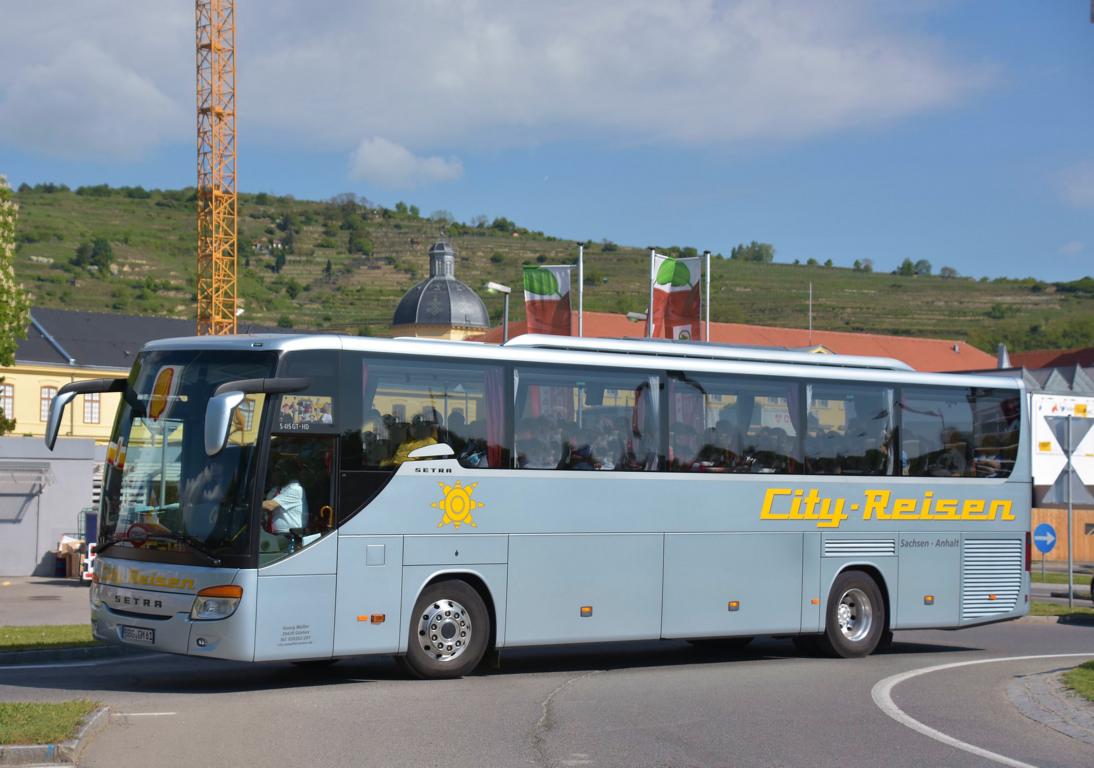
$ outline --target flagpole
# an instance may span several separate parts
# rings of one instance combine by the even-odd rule
[[[705,330],[704,341],[710,342],[710,303],[711,281],[710,275],[711,263],[711,251],[704,251],[705,261],[705,283],[706,293],[705,316]]]
[[[650,255],[649,291],[647,315],[647,329],[646,338],[652,338],[653,334],[653,313],[654,295],[655,267],[655,248],[649,248]]]
[[[579,315],[578,322],[578,336],[583,338],[583,297],[584,275],[583,263],[584,251],[584,242],[578,244],[579,251],[578,258],[578,283],[579,281],[578,292]]]

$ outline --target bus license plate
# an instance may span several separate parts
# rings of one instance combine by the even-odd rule
[[[123,641],[144,644],[154,644],[154,629],[150,629],[130,626],[121,626],[122,632],[121,637]]]

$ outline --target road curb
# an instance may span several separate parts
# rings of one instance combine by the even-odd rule
[[[74,764],[93,736],[99,732],[109,721],[109,707],[100,707],[88,718],[74,738],[67,741],[51,744],[0,746],[0,766],[58,764]]]
[[[0,665],[10,665],[44,663],[106,658],[117,656],[124,656],[147,651],[147,649],[134,649],[122,646],[109,645],[68,648],[56,648],[36,650],[13,651],[0,653]]]
[[[1017,619],[1017,623],[1030,624],[1063,624],[1083,626],[1094,626],[1094,614],[1090,615],[1058,616],[1025,616]]]
[[[1057,670],[1031,675],[1018,677],[1007,686],[1007,694],[1014,706],[1025,716],[1072,738],[1094,746],[1094,711],[1086,706],[1086,702],[1067,689],[1062,678],[1066,670]]]

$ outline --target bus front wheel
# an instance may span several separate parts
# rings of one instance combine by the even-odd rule
[[[861,571],[851,570],[839,574],[834,582],[829,596],[826,614],[825,632],[820,638],[822,649],[830,655],[844,658],[863,657],[873,652],[880,642],[886,626],[885,606],[880,589],[872,577]]]
[[[408,646],[404,662],[411,673],[424,679],[458,678],[469,673],[479,664],[486,650],[491,632],[489,613],[479,593],[464,581],[452,579],[438,582],[427,587],[418,598],[410,624]]]

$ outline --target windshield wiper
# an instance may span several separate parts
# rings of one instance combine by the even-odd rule
[[[169,535],[150,535],[138,538],[124,537],[113,537],[109,539],[101,546],[96,549],[97,556],[116,543],[125,542],[136,544],[142,544],[147,541],[163,541],[181,543],[185,544],[192,550],[203,557],[214,567],[220,567],[221,559],[212,554],[200,540],[186,534],[176,533]]]

